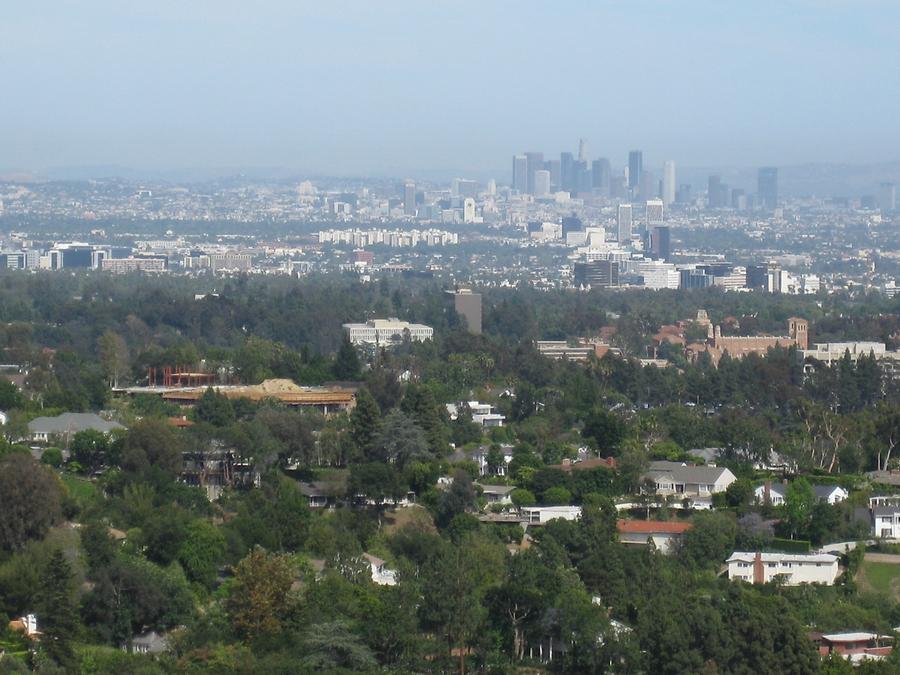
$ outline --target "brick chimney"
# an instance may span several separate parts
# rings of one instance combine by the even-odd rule
[[[753,567],[753,583],[758,584],[764,583],[764,570],[761,556],[761,552],[756,552]]]
[[[764,484],[764,505],[771,505],[771,480],[766,480]]]

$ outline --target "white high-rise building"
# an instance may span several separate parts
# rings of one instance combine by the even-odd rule
[[[617,240],[620,245],[626,245],[630,244],[632,236],[633,217],[632,204],[619,204],[617,212]]]
[[[550,171],[546,170],[538,170],[534,172],[534,195],[537,197],[547,197],[550,193]]]
[[[471,198],[466,198],[464,201],[463,211],[464,217],[463,219],[464,223],[474,223],[476,216],[476,209],[475,200]]]
[[[662,198],[663,202],[666,207],[670,206],[675,201],[676,185],[676,174],[675,163],[672,159],[664,162],[663,170],[662,193]]]

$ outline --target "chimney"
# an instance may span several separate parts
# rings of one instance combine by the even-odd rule
[[[771,505],[771,481],[766,479],[764,486],[764,505]]]
[[[753,583],[758,584],[764,583],[764,571],[761,553],[757,551],[755,555],[753,571]]]

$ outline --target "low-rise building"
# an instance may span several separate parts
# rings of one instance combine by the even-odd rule
[[[855,665],[868,660],[883,660],[892,653],[894,640],[892,636],[860,631],[825,634],[816,632],[809,635],[821,657],[827,657],[832,654],[836,654],[846,659]]]
[[[780,579],[785,585],[794,586],[805,584],[833,585],[840,572],[837,556],[823,553],[811,554],[755,552],[734,552],[727,560],[729,579],[745,581],[751,583],[767,583]]]
[[[697,496],[704,497],[726,490],[728,486],[737,479],[728,468],[692,465],[681,462],[661,461],[652,461],[644,478],[651,480],[655,483],[657,494],[661,496]]]
[[[425,325],[412,323],[394,318],[387,319],[373,319],[363,323],[351,323],[343,324],[343,328],[352,344],[359,345],[390,346],[400,344],[407,338],[412,341],[425,341],[433,338],[433,328]]]
[[[651,541],[657,549],[664,554],[671,553],[686,531],[692,527],[691,522],[638,520],[625,520],[621,519],[616,522],[620,542],[625,544],[648,545]]]
[[[543,524],[555,519],[560,519],[572,521],[580,519],[582,510],[580,506],[536,506],[532,507],[524,507],[520,510],[524,521],[528,524]]]
[[[45,443],[54,438],[61,438],[66,445],[75,434],[81,431],[94,430],[107,434],[116,429],[124,429],[122,425],[116,422],[107,420],[93,413],[74,413],[69,412],[53,417],[37,417],[27,424],[30,438],[33,442]]]

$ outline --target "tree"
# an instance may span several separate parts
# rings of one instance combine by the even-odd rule
[[[51,555],[41,575],[40,592],[36,602],[37,615],[42,636],[41,644],[52,659],[68,671],[76,669],[76,659],[71,641],[76,637],[78,628],[78,614],[74,596],[74,577],[71,567],[60,549],[56,549]]]
[[[42,538],[51,526],[62,519],[62,488],[58,479],[50,470],[34,461],[30,455],[11,453],[0,459],[0,512],[3,516],[0,520],[0,549],[11,551],[20,549],[29,541]]]
[[[404,495],[407,489],[395,467],[389,464],[378,462],[354,464],[350,466],[350,473],[347,483],[347,494],[352,500],[361,494],[379,504],[387,500],[399,499]]]
[[[363,672],[377,669],[377,662],[371,651],[349,627],[345,621],[336,621],[314,624],[308,627],[302,639],[302,645],[306,654],[301,660],[301,666],[310,672],[330,672],[340,670]]]
[[[232,403],[224,394],[220,393],[211,387],[208,387],[197,403],[194,409],[194,414],[197,420],[205,422],[217,427],[224,427],[234,423],[236,417],[234,407]]]
[[[226,602],[226,606],[235,631],[250,643],[260,639],[277,635],[282,631],[284,622],[294,604],[289,590],[297,574],[288,555],[269,553],[257,547],[238,563]]]
[[[118,387],[120,378],[124,374],[128,372],[130,364],[127,344],[122,336],[108,329],[98,340],[98,353],[103,370],[111,387]]]
[[[357,393],[355,406],[350,415],[350,434],[359,451],[365,456],[370,456],[381,425],[381,412],[375,400],[366,388],[361,388]]]
[[[626,427],[623,421],[616,415],[604,409],[596,409],[585,421],[582,435],[587,439],[591,440],[597,449],[607,454],[617,454],[619,445],[625,437]]]
[[[181,473],[183,465],[182,454],[183,444],[175,429],[164,420],[145,418],[133,425],[124,440],[122,455],[122,467],[127,471],[135,473],[144,473],[152,467],[157,467],[172,478]]]
[[[73,459],[79,463],[85,470],[89,472],[97,469],[105,464],[109,446],[109,439],[105,433],[94,429],[88,429],[77,432],[74,436],[70,445],[70,449]]]
[[[510,494],[513,504],[518,508],[533,506],[536,502],[535,495],[530,491],[524,488],[515,488]]]
[[[345,336],[336,355],[333,370],[335,378],[340,381],[357,381],[361,379],[361,364],[355,348],[350,341],[348,336]]]
[[[14,408],[22,407],[22,398],[15,384],[4,378],[0,378],[0,410],[8,411]]]
[[[201,520],[195,520],[187,527],[187,536],[181,544],[177,557],[188,578],[192,581],[211,588],[215,582],[218,566],[224,557],[226,545],[224,536],[220,530],[208,522]]]
[[[401,469],[410,462],[430,459],[428,442],[422,429],[409,417],[400,410],[393,410],[384,419],[382,426],[373,442],[370,455],[373,460],[392,463]]]
[[[456,516],[474,508],[476,495],[475,488],[471,477],[465,470],[458,469],[454,472],[452,484],[442,494],[438,506],[437,522],[442,527],[446,527]]]
[[[788,487],[786,495],[784,508],[792,539],[800,533],[807,533],[813,506],[815,502],[815,495],[811,485],[805,478],[801,477],[794,480]]]
[[[560,486],[559,486],[546,489],[543,494],[543,503],[549,505],[567,505],[571,503],[572,499],[572,495],[569,490]]]
[[[702,568],[717,568],[734,549],[737,533],[736,521],[730,514],[712,511],[698,513],[693,520],[693,526],[683,535],[679,547],[678,554],[681,559],[695,567]]]

